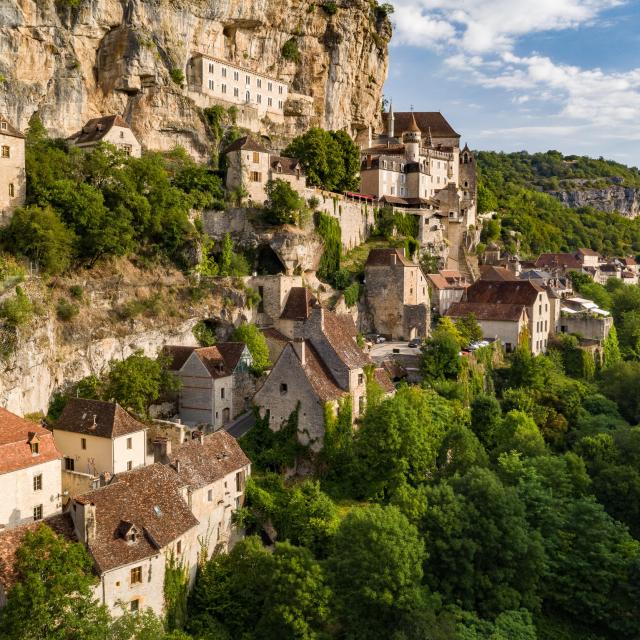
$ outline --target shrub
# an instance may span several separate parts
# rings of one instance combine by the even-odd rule
[[[56,309],[58,319],[64,322],[68,322],[78,315],[79,311],[78,305],[71,302],[65,298],[61,298],[58,302]]]
[[[336,2],[332,0],[329,0],[329,1],[322,4],[322,8],[327,15],[332,16],[336,14],[338,10],[338,6]]]
[[[193,326],[192,332],[200,346],[206,347],[214,345],[216,342],[216,337],[213,329],[205,320],[200,320]]]
[[[283,58],[292,62],[300,62],[301,57],[297,41],[294,37],[285,42],[281,50],[281,54]]]
[[[361,286],[358,282],[354,282],[346,288],[344,292],[344,296],[345,304],[349,307],[355,306],[358,302],[360,298],[361,294]]]
[[[278,179],[268,181],[266,188],[266,192],[268,197],[268,202],[266,210],[268,221],[274,224],[299,224],[301,220],[301,213],[305,208],[305,201],[285,180]]]
[[[172,68],[169,73],[171,78],[176,84],[181,85],[183,84],[185,78],[184,73],[182,69],[176,68]]]
[[[7,324],[14,327],[18,327],[27,323],[33,315],[34,309],[33,305],[20,286],[17,286],[15,296],[4,301],[0,307],[0,318],[4,318]]]
[[[253,361],[252,369],[258,376],[271,366],[267,343],[264,335],[256,325],[250,324],[244,324],[237,327],[232,334],[231,339],[232,341],[245,343],[252,357]]]

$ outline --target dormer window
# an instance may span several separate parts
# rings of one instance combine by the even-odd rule
[[[31,453],[34,457],[35,456],[39,455],[39,447],[40,441],[36,434],[32,433],[29,437],[28,443],[30,447]]]
[[[0,124],[0,129],[5,130],[7,130],[7,123],[3,121]]]

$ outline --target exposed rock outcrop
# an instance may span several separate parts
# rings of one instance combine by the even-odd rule
[[[549,191],[551,195],[569,207],[576,208],[587,206],[606,212],[617,212],[627,217],[634,218],[640,214],[640,189],[613,185],[603,189],[590,188],[575,190]]]
[[[368,0],[341,0],[334,16],[320,5],[298,0],[258,0],[252,3],[233,0],[83,0],[73,9],[63,0],[5,0],[0,17],[0,74],[4,79],[0,96],[0,109],[22,130],[36,110],[51,133],[63,137],[76,131],[88,118],[112,112],[122,113],[146,147],[167,149],[179,142],[197,156],[206,157],[209,142],[206,123],[185,88],[171,79],[171,70],[184,70],[190,57],[196,52],[223,58],[289,82],[293,91],[313,97],[313,107],[308,114],[299,104],[290,106],[293,124],[285,128],[290,135],[315,124],[334,129],[356,130],[376,121],[387,68],[387,44],[391,34],[390,24],[384,13]],[[284,60],[281,52],[283,44],[295,37],[300,53],[300,62]]]

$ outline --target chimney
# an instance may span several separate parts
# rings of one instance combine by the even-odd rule
[[[97,414],[93,414],[93,421],[91,426],[90,427],[91,430],[95,430],[97,427]]]
[[[73,505],[71,513],[74,523],[76,532],[80,541],[89,546],[95,541],[96,535],[96,513],[95,504],[83,499],[78,499],[73,501]]]
[[[166,463],[168,457],[171,453],[171,442],[168,438],[164,437],[160,437],[153,440],[154,462],[161,462]]]
[[[298,339],[292,342],[292,345],[303,367],[306,363],[306,344],[304,340]]]

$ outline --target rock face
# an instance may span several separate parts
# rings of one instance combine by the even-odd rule
[[[303,0],[180,0],[80,0],[78,7],[70,7],[69,0],[4,0],[0,17],[0,73],[4,80],[0,97],[0,109],[22,130],[36,110],[53,136],[67,136],[80,128],[88,118],[110,113],[122,113],[147,148],[166,149],[180,143],[197,156],[207,157],[210,141],[208,126],[185,88],[171,79],[171,70],[185,70],[188,60],[196,52],[218,57],[286,81],[294,92],[313,97],[313,107],[309,115],[291,106],[287,133],[296,133],[312,125],[355,131],[377,122],[383,83],[387,73],[387,45],[392,31],[386,15],[367,0],[341,0],[335,14]],[[301,55],[299,62],[287,61],[281,54],[283,44],[294,37]]]
[[[565,191],[551,191],[550,194],[569,207],[574,208],[589,206],[605,212],[617,212],[626,217],[634,218],[640,214],[640,189],[615,185],[601,189],[588,189]]]

